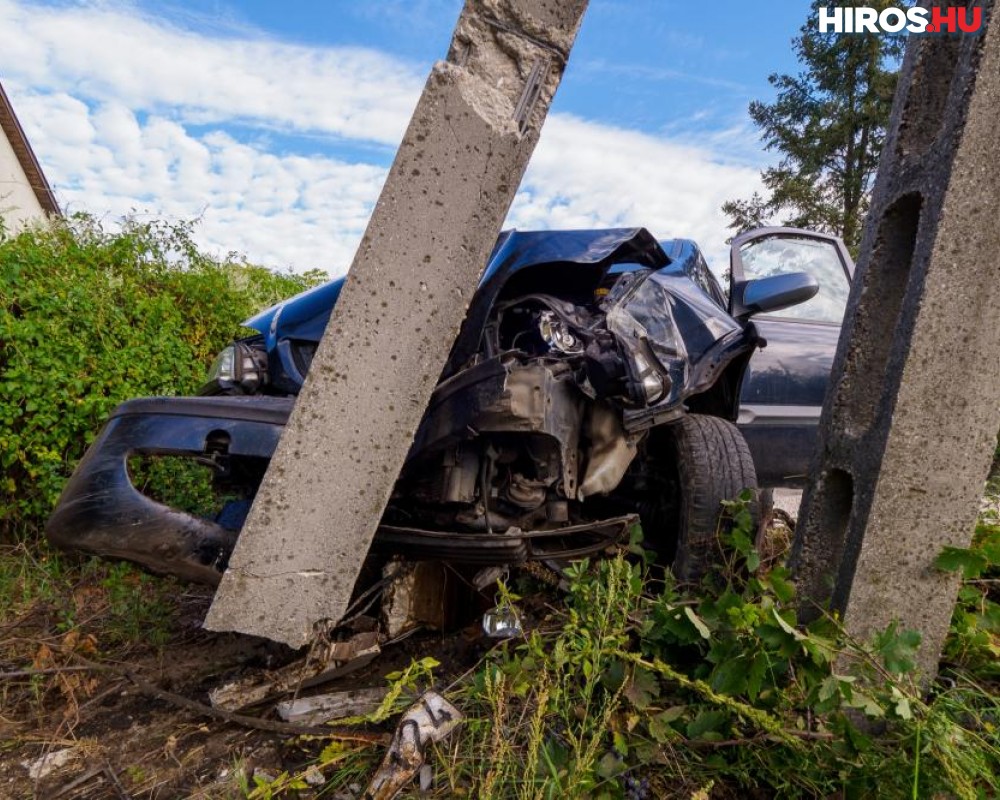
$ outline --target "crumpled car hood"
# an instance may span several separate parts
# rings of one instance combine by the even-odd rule
[[[611,264],[622,270],[650,269],[660,271],[663,283],[672,296],[671,309],[680,334],[685,342],[692,365],[718,341],[743,329],[712,297],[691,280],[694,262],[701,257],[696,244],[682,239],[659,241],[645,227],[592,230],[560,231],[505,231],[500,234],[480,281],[442,376],[448,378],[477,352],[484,327],[495,302],[508,284],[533,269],[569,269],[593,272],[595,285]],[[243,325],[264,334],[268,352],[272,353],[280,340],[289,339],[319,342],[345,282],[345,278],[339,278],[286,300],[245,321]]]
[[[667,264],[668,259],[656,239],[644,228],[596,230],[522,232],[510,230],[501,233],[481,278],[478,290],[467,314],[467,321],[480,318],[484,321],[499,291],[515,273],[541,264],[560,262],[592,267],[606,261],[632,258],[637,263],[654,269]],[[276,304],[243,322],[243,326],[259,331],[267,338],[269,351],[275,341],[285,338],[319,341],[346,280],[341,277]]]

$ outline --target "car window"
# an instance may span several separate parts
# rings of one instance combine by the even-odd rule
[[[811,238],[782,236],[753,240],[739,248],[745,279],[749,280],[796,272],[806,272],[816,279],[820,287],[818,293],[810,300],[772,314],[784,318],[840,323],[844,315],[850,287],[846,272],[836,247],[830,242]]]

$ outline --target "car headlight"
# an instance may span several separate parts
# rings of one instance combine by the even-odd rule
[[[646,403],[651,404],[661,401],[669,394],[674,386],[683,386],[687,368],[687,352],[674,320],[670,295],[652,273],[644,279],[616,305],[609,310],[606,316],[608,329],[614,334],[630,353],[634,373]]]
[[[203,395],[222,394],[227,393],[252,394],[267,382],[267,368],[266,353],[262,347],[256,347],[245,341],[238,341],[224,348],[215,359],[209,370],[206,381],[199,393]]]
[[[207,378],[208,381],[216,381],[220,383],[236,383],[236,364],[237,358],[235,345],[230,345],[223,349],[217,356],[209,370]]]
[[[640,349],[632,352],[633,364],[647,404],[652,404],[662,399],[670,386],[670,380],[668,376],[660,373]]]

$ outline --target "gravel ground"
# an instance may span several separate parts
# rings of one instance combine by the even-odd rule
[[[797,519],[802,495],[802,490],[786,489],[775,489],[773,493],[775,508],[783,510],[793,519]]]

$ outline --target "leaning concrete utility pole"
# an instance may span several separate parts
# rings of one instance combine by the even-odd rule
[[[911,41],[905,58],[852,291],[821,422],[820,446],[804,498],[792,560],[807,616],[823,606],[841,612],[848,632],[863,641],[895,621],[922,634],[917,666],[924,682],[934,677],[956,599],[959,577],[936,570],[933,563],[945,546],[968,547],[1000,425],[1000,224],[1000,140],[1000,26],[991,19],[992,2],[985,2],[986,32],[975,36],[930,36]]]
[[[433,67],[350,270],[348,279],[204,623],[212,630],[231,630],[262,636],[299,648],[313,638],[314,623],[342,618],[386,504],[535,145],[587,5],[587,0],[466,0],[445,61]]]

